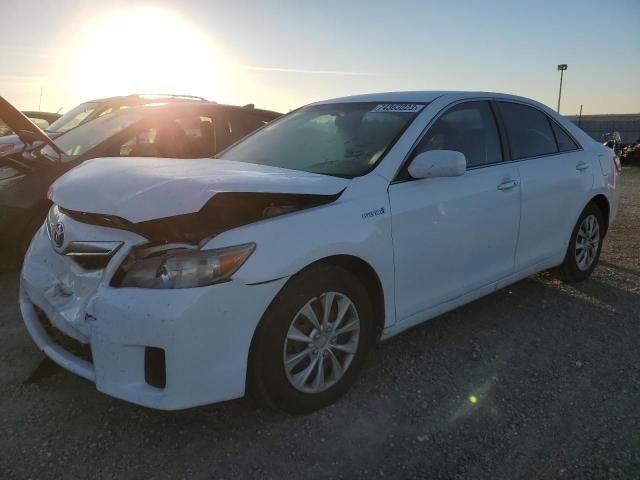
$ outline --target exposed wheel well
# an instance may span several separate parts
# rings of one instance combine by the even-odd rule
[[[603,216],[604,221],[605,233],[607,232],[609,224],[610,207],[608,199],[604,195],[600,194],[592,198],[590,202],[594,203],[600,210]]]

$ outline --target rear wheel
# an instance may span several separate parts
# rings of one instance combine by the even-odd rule
[[[596,267],[600,255],[605,229],[602,212],[595,203],[589,203],[585,208],[577,222],[572,233],[571,239],[563,263],[557,270],[558,276],[564,281],[569,283],[582,281],[588,278]]]
[[[251,355],[250,376],[253,392],[275,408],[294,414],[307,413],[326,406],[338,399],[356,379],[373,342],[374,332],[371,306],[365,289],[353,274],[341,268],[331,265],[318,265],[302,272],[291,280],[276,298],[265,314],[257,331]]]

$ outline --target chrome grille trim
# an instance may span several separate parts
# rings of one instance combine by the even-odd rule
[[[73,256],[112,256],[124,243],[120,241],[71,241],[61,253],[62,255]]]

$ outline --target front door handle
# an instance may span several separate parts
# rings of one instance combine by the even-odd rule
[[[576,165],[576,170],[581,171],[583,171],[589,168],[589,164],[587,162],[581,161]]]
[[[516,179],[508,179],[510,180],[505,180],[501,183],[496,187],[500,190],[509,190],[518,186],[520,182]]]

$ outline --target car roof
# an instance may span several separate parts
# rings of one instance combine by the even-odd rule
[[[30,111],[22,111],[23,114],[30,118],[34,118],[55,119],[61,117],[61,114],[52,112]]]
[[[309,104],[316,105],[339,103],[375,102],[386,103],[429,103],[441,98],[449,102],[454,102],[458,100],[485,98],[515,101],[537,107],[563,126],[567,130],[583,145],[594,142],[583,130],[563,116],[546,105],[533,99],[515,95],[495,92],[469,91],[399,91],[391,92],[374,93],[337,98]]]
[[[398,91],[394,92],[389,92],[373,93],[341,97],[313,103],[311,105],[321,104],[340,103],[375,102],[429,103],[440,97],[446,96],[453,100],[457,98],[462,99],[466,98],[483,97],[502,98],[529,102],[530,103],[539,103],[527,98],[508,94],[492,92],[466,91]]]
[[[169,94],[132,94],[128,95],[107,97],[90,100],[82,103],[103,103],[126,104],[143,104],[152,101],[177,102],[208,102],[213,103],[202,97],[189,95]]]
[[[192,109],[203,110],[212,110],[216,109],[235,110],[244,113],[253,113],[264,116],[275,118],[281,116],[281,113],[269,110],[257,109],[251,105],[243,106],[221,104],[214,102],[210,102],[206,101],[202,102],[167,103],[162,100],[156,103],[146,104],[133,106],[127,109],[127,111],[138,111],[147,114],[170,114],[170,112],[178,110],[188,110]],[[162,109],[158,112],[158,108]]]

